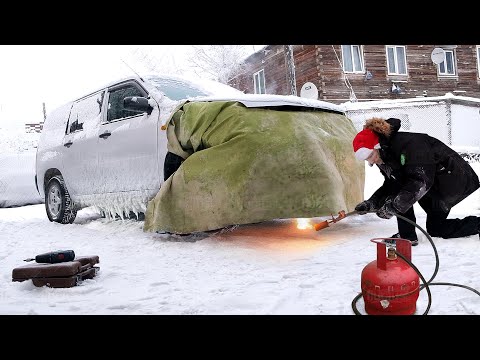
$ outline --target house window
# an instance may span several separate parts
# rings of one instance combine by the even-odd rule
[[[355,73],[364,73],[364,66],[363,55],[362,50],[360,45],[342,45],[342,50],[343,66],[344,72]]]
[[[386,46],[387,55],[387,59],[388,75],[407,75],[406,62],[406,55],[405,46]]]
[[[444,48],[445,54],[445,60],[441,63],[438,66],[438,74],[441,76],[455,76],[456,74],[455,55],[454,50],[445,50]]]
[[[477,46],[476,51],[477,49],[477,62],[478,76],[480,79],[480,46]]]
[[[253,74],[254,84],[254,88],[255,94],[266,94],[265,83],[265,76],[264,71],[263,69]]]

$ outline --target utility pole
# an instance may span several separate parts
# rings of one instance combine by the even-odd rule
[[[43,102],[43,108],[44,122],[46,119],[46,109],[45,102]]]
[[[285,62],[286,66],[287,89],[290,95],[297,95],[295,69],[293,53],[293,46],[291,45],[284,45]]]

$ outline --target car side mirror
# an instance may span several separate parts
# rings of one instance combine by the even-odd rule
[[[149,103],[147,98],[138,96],[128,96],[130,97],[125,97],[123,101],[123,105],[124,109],[132,111],[147,112],[148,115],[150,115],[153,109],[153,108]]]

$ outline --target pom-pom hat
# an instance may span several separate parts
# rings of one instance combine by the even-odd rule
[[[353,147],[355,154],[356,159],[360,161],[366,160],[370,155],[373,151],[373,149],[379,149],[380,147],[378,135],[373,132],[372,130],[368,129],[364,129],[358,133],[355,137],[353,141]]]

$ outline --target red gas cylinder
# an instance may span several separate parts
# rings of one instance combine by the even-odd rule
[[[395,248],[389,247],[386,255],[386,244],[379,240],[383,240],[386,238],[377,238],[370,241],[377,243],[377,260],[370,262],[363,270],[361,276],[361,283],[362,293],[365,305],[365,311],[370,315],[411,315],[415,313],[416,309],[416,304],[419,294],[419,276],[412,267],[395,253]],[[396,238],[396,251],[401,254],[411,262],[411,244],[409,240]]]

